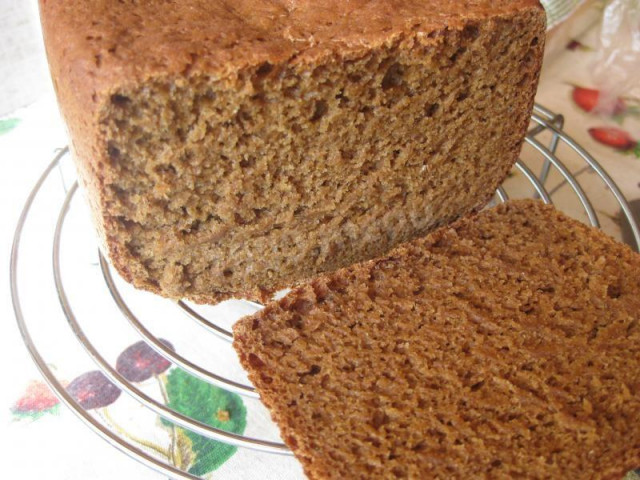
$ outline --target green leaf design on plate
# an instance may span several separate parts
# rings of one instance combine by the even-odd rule
[[[20,122],[21,121],[17,118],[10,118],[6,119],[1,119],[0,122],[0,135],[7,133],[16,127]]]
[[[29,411],[21,411],[17,409],[11,409],[11,412],[15,420],[23,419],[27,419],[33,421],[38,420],[38,419],[47,415],[59,415],[60,411],[60,405],[58,404],[50,408],[44,410],[36,411],[37,410]]]
[[[638,470],[628,472],[626,476],[625,476],[623,480],[640,480],[640,469],[636,469]]]
[[[174,465],[183,470],[188,470],[192,465],[194,460],[193,443],[190,438],[186,435],[185,430],[180,428],[175,428],[175,434],[173,448],[171,453],[171,457]]]
[[[183,414],[214,427],[242,435],[246,426],[246,409],[240,396],[209,384],[179,369],[175,369],[167,376],[166,389],[168,400],[168,406]],[[195,475],[203,475],[212,471],[219,467],[237,451],[236,447],[212,440],[189,431],[180,429],[188,436],[192,443],[192,448],[195,458],[188,472]]]

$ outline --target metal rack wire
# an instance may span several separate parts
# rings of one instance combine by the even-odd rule
[[[515,169],[528,183],[534,195],[546,203],[553,203],[553,196],[546,187],[550,176],[555,175],[573,191],[583,209],[588,223],[596,227],[600,226],[598,216],[590,198],[558,153],[560,147],[567,148],[593,171],[610,191],[630,227],[637,249],[640,249],[640,231],[627,202],[614,182],[594,158],[562,130],[563,117],[537,105],[532,115],[532,127],[525,138],[532,158],[518,160]],[[233,445],[270,453],[290,455],[290,451],[282,443],[231,433],[212,427],[172,409],[151,397],[119,374],[85,333],[82,323],[85,319],[77,317],[62,274],[65,267],[60,255],[63,229],[70,205],[78,199],[76,182],[68,191],[57,213],[52,245],[52,262],[55,290],[70,330],[88,355],[111,381],[132,398],[161,417],[179,426],[206,437]],[[21,273],[19,260],[24,253],[22,244],[23,230],[33,204],[51,173],[70,152],[65,148],[56,155],[45,170],[28,197],[16,228],[11,256],[11,294],[18,325],[25,343],[32,357],[45,379],[60,398],[86,425],[112,445],[144,464],[173,478],[193,479],[197,477],[151,455],[106,426],[85,410],[67,392],[55,373],[49,366],[33,337],[29,319],[25,316],[18,278]],[[106,288],[123,316],[142,339],[159,354],[178,367],[209,383],[244,396],[257,399],[258,395],[253,387],[230,378],[223,372],[210,370],[169,348],[146,327],[118,287],[108,262],[100,252],[99,263]],[[181,301],[176,303],[175,321],[190,319],[202,327],[211,337],[212,341],[232,341],[231,331],[199,311],[197,307]],[[522,192],[512,192],[504,184],[496,192],[495,202],[505,202],[512,194],[521,196]],[[262,306],[251,302],[245,303],[256,311]],[[533,172],[537,168],[541,172],[537,175]]]

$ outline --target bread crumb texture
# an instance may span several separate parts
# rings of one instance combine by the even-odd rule
[[[625,246],[537,201],[513,201],[394,249],[388,257],[343,269],[302,286],[257,314],[240,321],[234,328],[234,344],[242,363],[281,430],[283,438],[301,462],[309,479],[449,479],[453,478],[620,479],[640,461],[640,256]]]
[[[61,107],[71,133],[73,153],[105,247],[121,275],[138,286],[170,297],[212,302],[236,295],[265,300],[271,292],[315,275],[378,256],[398,245],[483,206],[517,159],[531,110],[543,51],[545,18],[538,1],[421,1],[411,0],[257,1],[187,0],[181,1],[41,0],[42,17],[50,64]]]

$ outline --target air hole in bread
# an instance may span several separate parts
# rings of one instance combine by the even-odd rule
[[[405,467],[404,467],[397,466],[392,469],[392,474],[397,478],[407,478],[407,472]]]
[[[265,62],[256,70],[256,74],[260,77],[263,77],[269,74],[273,69],[273,65],[269,62]]]
[[[300,314],[306,314],[310,312],[313,307],[313,302],[307,299],[303,298],[299,298],[294,302],[291,309]]]
[[[109,141],[107,144],[107,150],[108,156],[111,161],[115,163],[116,162],[121,159],[121,153],[119,148],[117,147],[113,141]]]
[[[234,213],[234,220],[237,225],[246,225],[250,223],[250,222],[243,217],[238,213],[236,213],[238,212]]]
[[[621,295],[621,290],[619,286],[617,285],[609,285],[607,288],[607,295],[609,298],[616,299],[620,297]]]
[[[130,102],[131,101],[129,97],[122,95],[119,94],[115,94],[111,96],[111,102],[114,106],[121,107],[127,106]]]
[[[384,76],[382,81],[381,86],[383,90],[388,90],[388,89],[400,86],[402,83],[403,74],[403,70],[402,66],[398,63],[393,63],[388,69]]]
[[[452,64],[456,63],[456,62],[460,56],[464,54],[467,50],[466,47],[459,47],[456,51],[450,58],[450,60]]]
[[[340,153],[341,158],[345,160],[351,160],[354,158],[355,154],[353,150],[341,150]]]
[[[480,34],[479,27],[476,25],[468,25],[464,28],[463,33],[462,37],[466,40],[468,40],[472,41],[478,38]]]
[[[252,168],[255,166],[256,160],[254,157],[246,157],[241,160],[239,164],[241,168],[246,169]]]
[[[287,326],[288,326],[295,329],[301,329],[303,324],[302,317],[298,314],[293,314],[290,319],[287,320]]]
[[[177,173],[176,169],[173,165],[169,164],[161,164],[154,167],[154,171],[160,175],[174,175]]]
[[[425,117],[429,118],[433,117],[438,110],[440,106],[439,103],[431,103],[426,106],[425,111]]]
[[[255,368],[261,368],[265,366],[265,364],[258,356],[253,353],[249,353],[248,358],[247,356],[249,364]]]
[[[470,92],[467,90],[465,90],[461,92],[456,96],[456,101],[460,102],[466,99],[470,96]]]
[[[480,381],[476,383],[472,385],[471,384],[470,390],[473,392],[475,392],[479,390],[484,386],[485,382],[484,381]]]
[[[328,107],[327,102],[323,100],[320,100],[315,102],[314,107],[314,111],[312,116],[310,120],[311,122],[315,122],[321,119],[328,111]]]

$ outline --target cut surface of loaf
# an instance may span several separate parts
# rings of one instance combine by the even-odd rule
[[[537,0],[426,1],[422,0],[270,0],[184,0],[180,2],[99,0],[41,0],[41,13],[49,61],[62,112],[70,131],[73,154],[107,253],[122,276],[139,287],[169,296],[209,302],[240,295],[263,300],[273,291],[320,273],[380,255],[397,245],[484,205],[518,156],[531,109],[544,45],[545,15]]]
[[[640,463],[640,254],[536,201],[513,201],[394,249],[388,257],[359,264],[316,279],[234,325],[234,344],[242,363],[282,432],[282,437],[300,461],[310,479],[368,479],[567,478],[618,479]]]

